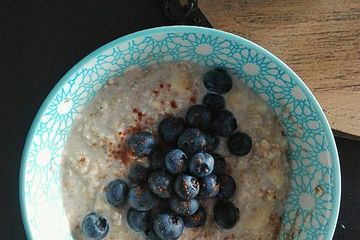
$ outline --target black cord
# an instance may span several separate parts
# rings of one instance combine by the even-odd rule
[[[210,24],[204,15],[202,13],[198,7],[198,0],[188,0],[188,3],[184,5],[181,4],[179,0],[163,0],[163,11],[167,19],[172,20],[175,24],[196,25],[210,27],[212,26]]]

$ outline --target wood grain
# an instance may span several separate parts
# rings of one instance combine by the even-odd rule
[[[269,50],[290,66],[303,80],[312,91],[320,103],[333,129],[360,137],[360,1],[348,1],[322,0],[318,1],[306,0],[293,1],[289,0],[251,0],[247,1],[235,0],[200,0],[199,5],[202,11],[214,27],[220,29],[237,34],[255,42]]]

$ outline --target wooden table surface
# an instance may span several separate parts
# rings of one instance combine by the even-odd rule
[[[312,0],[300,0],[296,1],[286,0],[200,0],[199,5],[201,10],[211,23],[213,27],[239,35],[257,43],[269,50],[290,66],[303,80],[312,91],[320,103],[333,129],[360,137],[360,1]]]

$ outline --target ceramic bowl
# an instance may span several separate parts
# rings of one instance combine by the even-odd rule
[[[61,157],[67,136],[74,120],[83,107],[87,104],[109,79],[128,70],[156,62],[179,61],[187,60],[201,65],[212,66],[221,66],[235,73],[258,95],[267,101],[283,124],[290,146],[288,155],[291,167],[291,188],[286,204],[279,239],[331,239],[335,229],[340,203],[340,170],[337,150],[331,130],[320,105],[301,79],[286,65],[267,50],[241,37],[222,31],[200,27],[182,26],[172,26],[145,30],[116,39],[91,53],[72,68],[58,83],[50,93],[42,105],[35,118],[27,138],[23,153],[20,175],[20,199],[24,224],[28,238],[37,240],[46,239],[72,239],[63,207],[61,181]]]

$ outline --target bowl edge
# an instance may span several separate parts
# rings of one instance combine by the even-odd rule
[[[334,182],[335,195],[332,214],[330,218],[329,227],[330,230],[326,233],[325,239],[331,240],[334,234],[338,217],[341,197],[341,178],[340,165],[337,148],[335,142],[329,123],[318,101],[300,77],[281,60],[268,50],[249,40],[243,37],[220,30],[203,27],[179,25],[180,26],[167,26],[151,28],[135,32],[115,39],[101,46],[84,57],[71,68],[66,73],[56,84],[44,100],[36,114],[27,135],[22,154],[19,175],[19,197],[22,220],[26,234],[29,239],[33,239],[28,221],[27,220],[27,208],[24,195],[25,172],[26,168],[25,161],[27,157],[32,139],[34,135],[35,128],[38,124],[41,116],[51,100],[58,90],[66,81],[68,77],[75,73],[79,66],[83,65],[96,55],[104,51],[114,45],[129,39],[158,32],[183,32],[189,30],[196,32],[213,32],[227,37],[236,40],[240,39],[261,52],[264,52],[272,57],[272,60],[285,69],[291,74],[300,86],[299,87],[304,90],[304,93],[314,104],[315,109],[319,114],[320,119],[323,123],[326,136],[330,141],[329,146],[335,151],[331,151],[331,157],[335,174],[335,184]]]

